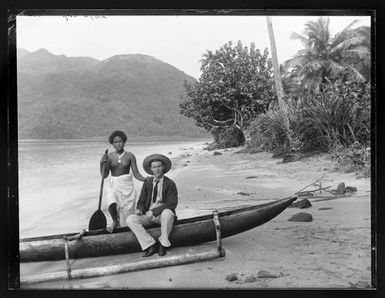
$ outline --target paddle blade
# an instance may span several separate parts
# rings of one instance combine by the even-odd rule
[[[99,209],[92,215],[92,216],[89,222],[89,230],[95,230],[102,229],[106,229],[107,225],[107,221],[105,216],[103,212]]]

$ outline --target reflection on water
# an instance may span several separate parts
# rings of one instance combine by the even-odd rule
[[[113,149],[110,145],[104,142],[83,140],[75,141],[19,141],[19,212],[20,238],[79,231],[88,227],[89,217],[97,210],[101,178],[99,172],[99,161],[106,148]],[[125,149],[135,154],[139,170],[143,175],[147,176],[141,166],[144,158],[150,153],[161,153],[166,155],[171,151],[173,157],[181,154],[186,147],[203,142],[202,141],[145,142],[127,143]],[[136,188],[140,190],[141,182],[134,179]],[[105,215],[107,205],[103,204]],[[171,170],[169,177],[174,176]],[[108,222],[111,219],[107,215]]]

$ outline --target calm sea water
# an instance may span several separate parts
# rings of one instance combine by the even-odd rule
[[[79,231],[88,226],[88,222],[93,213],[97,210],[101,179],[99,172],[99,161],[105,149],[114,150],[108,143],[88,140],[69,141],[19,141],[19,214],[20,238]],[[203,140],[193,140],[191,141],[178,141],[156,142],[145,141],[137,142],[127,142],[125,149],[135,154],[139,170],[143,176],[147,176],[142,167],[143,160],[148,154],[159,153],[174,157],[182,154],[184,149],[195,145],[204,144]],[[134,179],[137,190],[140,190],[141,182]],[[103,209],[108,207],[103,203]],[[169,175],[173,177],[172,170]]]

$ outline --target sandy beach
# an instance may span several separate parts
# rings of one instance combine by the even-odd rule
[[[322,177],[321,184],[335,189],[341,181],[347,186],[357,187],[357,192],[351,195],[336,197],[324,191],[309,199],[313,207],[304,209],[288,208],[275,218],[261,226],[240,234],[223,239],[223,246],[226,251],[226,257],[219,259],[185,265],[65,282],[53,282],[28,286],[28,288],[135,289],[157,288],[182,289],[307,288],[371,288],[371,221],[370,178],[359,178],[353,173],[343,173],[335,171],[332,163],[321,156],[305,158],[299,161],[283,164],[280,159],[273,159],[271,153],[259,153],[255,154],[237,153],[241,148],[217,150],[217,154],[203,149],[204,144],[182,149],[186,152],[176,158],[171,151],[167,154],[173,159],[174,168],[168,175],[177,183],[179,194],[178,216],[182,218],[201,213],[209,213],[216,209],[220,210],[235,206],[257,204],[294,195],[299,190]],[[291,216],[304,211],[312,215],[313,222],[299,222],[287,221]],[[259,271],[266,271],[276,276],[269,278],[257,277]],[[22,274],[30,273],[27,266],[21,265]],[[230,273],[237,277],[232,282],[226,279]],[[215,243],[209,243],[202,246],[215,247]],[[176,252],[177,248],[169,250],[169,255]]]

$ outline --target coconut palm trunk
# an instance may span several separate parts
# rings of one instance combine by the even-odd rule
[[[287,135],[290,143],[290,147],[293,148],[293,144],[290,132],[290,124],[288,114],[288,107],[284,99],[284,93],[281,79],[280,70],[278,62],[276,47],[273,29],[272,22],[270,16],[266,16],[266,19],[269,36],[270,41],[272,58],[275,83],[275,84],[279,107],[283,115],[284,123],[287,130]]]

